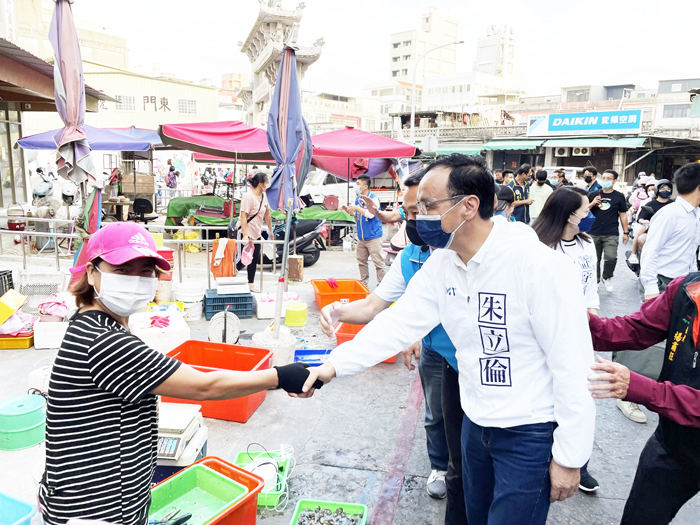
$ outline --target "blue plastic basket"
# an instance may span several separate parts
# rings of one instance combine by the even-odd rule
[[[325,363],[333,349],[303,349],[301,350],[295,350],[294,355],[294,362],[301,362],[310,366],[311,367],[315,367]]]
[[[37,509],[35,505],[13,498],[0,492],[0,525],[29,525]]]

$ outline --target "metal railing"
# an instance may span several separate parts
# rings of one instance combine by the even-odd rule
[[[213,242],[218,239],[203,239],[203,231],[221,231],[223,227],[211,226],[184,226],[144,225],[151,233],[162,233],[162,230],[183,230],[183,239],[164,239],[164,245],[176,245],[178,274],[179,282],[182,283],[184,270],[187,270],[185,244],[191,244],[204,245],[206,256],[207,285],[211,289],[211,255]],[[32,254],[24,247],[29,245],[28,238],[33,237],[53,238],[55,255],[56,270],[61,271],[60,262],[59,239],[81,239],[81,234],[55,231],[44,232],[27,230],[18,230],[0,229],[0,257],[9,257],[5,254],[2,240],[4,235],[19,236],[21,242],[23,269],[27,270],[28,264]],[[277,246],[285,243],[281,240],[272,240],[260,239],[251,242],[261,245],[260,254],[260,292],[263,292],[264,280],[264,255],[262,247],[266,244]],[[46,219],[22,216],[22,217],[10,217],[11,222],[20,222],[63,223],[73,224],[75,220],[65,219]],[[272,275],[277,274],[277,251],[275,247],[272,259]],[[184,238],[186,230],[199,232],[199,238],[193,239]],[[229,239],[229,242],[236,242],[239,250],[249,241]]]
[[[481,138],[488,139],[497,136],[517,136],[526,134],[527,130],[527,126],[523,125],[514,125],[510,126],[474,126],[452,127],[424,128],[415,128],[415,137],[420,138],[431,135],[435,136],[439,139],[444,138]],[[372,133],[395,139],[398,139],[398,131],[390,130],[392,131],[376,131]],[[408,130],[403,130],[405,136]]]

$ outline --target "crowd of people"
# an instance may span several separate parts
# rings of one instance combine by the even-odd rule
[[[253,372],[220,371],[204,373],[151,349],[128,330],[129,317],[152,301],[159,273],[171,267],[158,253],[153,239],[141,225],[131,222],[111,223],[92,235],[86,247],[88,263],[72,269],[77,281],[71,289],[79,309],[72,318],[51,372],[48,397],[46,467],[38,493],[44,523],[62,525],[72,518],[98,519],[113,523],[145,525],[157,448],[157,394],[195,400],[228,399],[278,387],[295,397],[307,397],[332,380],[356,374],[402,351],[407,368],[417,365],[426,400],[425,423],[431,471],[426,488],[432,498],[446,498],[446,525],[545,524],[551,503],[569,498],[577,489],[594,493],[599,483],[587,469],[593,448],[596,410],[594,399],[615,398],[624,415],[640,423],[638,403],[659,414],[659,426],[643,449],[622,518],[625,525],[669,524],[681,507],[700,490],[700,369],[697,364],[700,335],[700,274],[696,258],[699,243],[700,162],[678,168],[672,180],[640,180],[629,200],[614,188],[618,173],[586,168],[584,188],[574,187],[561,171],[550,177],[539,167],[521,166],[516,173],[489,171],[482,157],[453,154],[406,178],[402,210],[382,212],[363,178],[352,211],[363,224],[364,263],[374,250],[378,221],[404,220],[408,243],[366,300],[326,305],[320,313],[321,331],[332,337],[339,322],[368,325],[352,340],[335,348],[325,364],[313,369],[299,363]],[[625,244],[630,221],[647,239],[637,245],[643,303],[635,314],[613,318],[598,317],[600,283],[611,293],[620,233]],[[265,192],[270,177],[261,172],[254,176],[237,228],[251,250],[270,214]],[[594,356],[594,351],[613,352],[613,361]],[[503,261],[513,261],[516,267],[503,271]]]
[[[426,401],[425,423],[431,469],[427,490],[432,497],[447,497],[445,524],[545,523],[550,503],[568,498],[576,489],[594,493],[600,485],[587,469],[592,450],[595,422],[594,398],[616,398],[621,412],[638,423],[639,402],[660,415],[660,425],[643,450],[621,523],[627,524],[669,524],[682,505],[700,491],[700,375],[696,371],[700,330],[700,276],[696,254],[700,240],[700,163],[681,166],[671,180],[642,176],[629,198],[615,188],[618,172],[586,167],[582,188],[573,184],[561,170],[550,176],[540,167],[522,166],[515,171],[489,171],[482,158],[455,154],[444,158],[407,179],[401,216],[410,242],[371,295],[361,302],[327,305],[319,315],[323,331],[330,336],[339,321],[368,325],[354,339],[335,348],[326,364],[311,371],[300,397],[313,396],[313,384],[356,374],[403,350],[407,368],[416,358]],[[629,223],[635,224],[637,257],[641,250],[640,284],[645,299],[640,310],[632,315],[607,319],[598,316],[600,285],[611,294],[619,243],[629,243]],[[385,221],[397,217],[367,204],[363,209]],[[502,260],[519,261],[514,271],[502,272]],[[594,357],[593,351],[613,352],[613,361]],[[546,270],[548,279],[533,278]]]

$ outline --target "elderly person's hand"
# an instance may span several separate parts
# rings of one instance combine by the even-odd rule
[[[597,363],[591,364],[591,369],[599,373],[592,373],[588,375],[589,384],[588,388],[592,393],[592,397],[597,399],[610,398],[615,398],[624,399],[628,392],[630,381],[630,370],[621,364],[606,360],[597,355]]]

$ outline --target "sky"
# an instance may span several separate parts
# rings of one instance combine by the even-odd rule
[[[310,67],[302,83],[303,89],[361,96],[365,84],[389,79],[391,33],[420,28],[421,16],[431,5],[459,22],[459,39],[465,42],[458,47],[458,72],[469,72],[475,58],[477,37],[485,35],[487,26],[507,24],[514,27],[516,38],[516,86],[530,95],[558,95],[562,86],[634,83],[649,89],[655,89],[659,80],[700,77],[698,37],[700,20],[700,0],[487,0],[435,0],[431,3],[417,0],[303,0],[306,5],[299,33],[298,45],[310,45],[320,37],[326,41],[320,59]],[[246,39],[259,10],[258,0],[76,0],[73,5],[75,16],[103,27],[106,32],[127,38],[130,67],[157,71],[194,81],[231,72],[250,73],[250,62],[239,50],[237,43]],[[293,10],[302,0],[282,0],[282,7]]]

